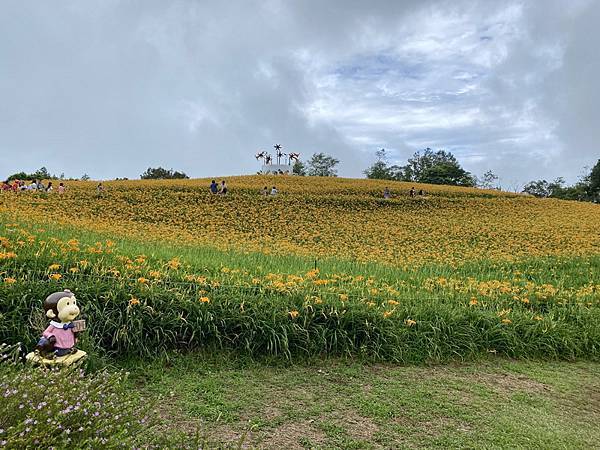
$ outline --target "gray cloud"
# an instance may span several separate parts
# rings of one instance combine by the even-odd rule
[[[592,52],[598,43],[599,2],[538,2],[518,3],[479,2],[307,1],[223,2],[182,0],[173,2],[124,0],[39,2],[10,0],[0,3],[0,177],[20,169],[33,170],[45,164],[52,172],[78,176],[86,172],[96,178],[137,177],[147,166],[169,166],[196,176],[253,173],[257,168],[253,152],[277,143],[306,155],[323,150],[342,159],[341,175],[360,176],[376,148],[387,147],[400,162],[422,146],[454,150],[468,169],[478,173],[491,167],[508,183],[561,175],[573,178],[600,155],[594,146],[598,139],[597,91],[592,90],[600,59]]]

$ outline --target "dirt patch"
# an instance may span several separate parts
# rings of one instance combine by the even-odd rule
[[[313,426],[313,421],[307,420],[302,421],[286,423],[272,431],[269,434],[258,446],[259,448],[270,449],[300,449],[304,448],[301,441],[310,442],[311,446],[325,444],[326,438],[324,434]]]
[[[202,420],[194,420],[186,416],[177,408],[171,405],[178,404],[178,400],[173,400],[169,402],[159,402],[157,410],[155,410],[161,422],[161,426],[159,427],[159,431],[164,431],[175,430],[190,436],[194,435],[202,429],[204,424]]]
[[[379,431],[379,427],[369,418],[361,416],[356,411],[348,410],[343,412],[343,414],[336,419],[333,420],[344,428],[351,437],[356,440],[369,441],[371,440],[377,431]]]
[[[550,386],[532,379],[524,375],[509,373],[480,373],[478,374],[471,374],[467,376],[474,381],[485,385],[501,393],[511,393],[521,391],[532,393],[547,393],[553,390]]]
[[[565,404],[572,404],[575,411],[580,410],[580,412],[589,418],[600,417],[600,385],[594,385],[582,386],[582,390],[574,397],[569,398],[565,400]]]
[[[267,420],[271,421],[278,418],[282,416],[282,411],[277,407],[271,405],[267,405],[261,412],[263,418]]]

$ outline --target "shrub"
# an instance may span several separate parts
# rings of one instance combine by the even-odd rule
[[[56,447],[60,448],[75,447],[110,448],[120,446],[129,448],[138,445],[141,433],[148,428],[149,408],[126,393],[124,382],[127,373],[102,371],[87,375],[81,368],[46,369],[28,366],[23,367],[16,357],[17,347],[2,345],[0,349],[1,360],[0,365],[0,447],[13,448]]]

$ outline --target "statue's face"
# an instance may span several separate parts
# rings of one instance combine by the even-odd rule
[[[79,315],[80,311],[77,305],[76,297],[72,296],[66,297],[60,299],[57,304],[58,317],[61,322],[69,322],[75,319]]]

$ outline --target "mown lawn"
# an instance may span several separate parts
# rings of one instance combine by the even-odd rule
[[[593,448],[600,442],[600,364],[588,362],[550,362],[516,361],[493,357],[484,361],[438,366],[422,366],[366,365],[362,362],[345,360],[322,360],[291,366],[271,365],[228,356],[187,356],[166,362],[141,363],[128,361],[135,387],[156,400],[163,423],[159,432],[168,436],[172,445],[199,444],[211,448],[450,448]]]

